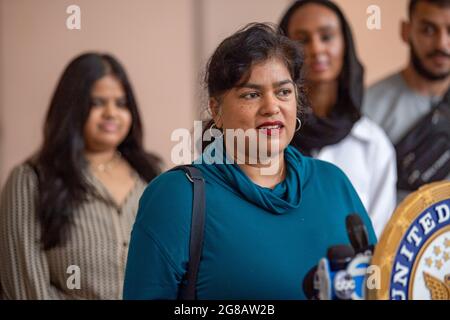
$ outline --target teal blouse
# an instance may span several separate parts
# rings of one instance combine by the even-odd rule
[[[206,215],[204,243],[197,284],[197,299],[306,299],[301,285],[306,274],[326,253],[328,247],[339,244],[349,244],[344,220],[348,214],[357,213],[361,216],[368,230],[371,244],[375,244],[376,238],[368,215],[351,183],[342,171],[332,164],[303,156],[294,148],[289,146],[285,151],[285,159],[287,166],[286,179],[272,189],[261,187],[253,183],[236,164],[196,164],[206,179]],[[141,197],[137,218],[132,231],[123,293],[124,299],[176,299],[179,286],[185,273],[189,254],[189,243],[192,208],[192,185],[181,170],[162,174],[150,183]],[[203,155],[201,160],[208,160],[208,148]]]

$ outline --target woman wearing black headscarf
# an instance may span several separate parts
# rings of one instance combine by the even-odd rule
[[[379,236],[395,208],[396,180],[395,154],[392,146],[382,130],[374,123],[361,115],[360,110],[362,103],[364,90],[363,85],[364,70],[357,56],[350,27],[342,12],[333,2],[325,0],[301,0],[295,2],[286,12],[281,21],[280,28],[289,37],[302,43],[305,55],[308,96],[313,109],[305,115],[304,127],[294,136],[292,144],[305,154],[334,163],[348,175],[370,215],[376,232]]]

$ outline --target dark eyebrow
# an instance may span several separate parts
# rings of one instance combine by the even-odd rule
[[[282,86],[286,84],[290,84],[294,85],[293,81],[288,79],[274,83],[273,84],[274,87],[278,87]]]
[[[324,32],[333,31],[335,28],[335,26],[331,25],[325,25],[327,26],[320,27],[319,30],[320,32]]]
[[[249,83],[245,83],[243,84],[235,86],[238,88],[247,88],[260,90],[263,86],[256,84]],[[279,87],[289,83],[293,85],[294,85],[293,81],[288,79],[286,79],[272,84],[273,87]]]
[[[312,34],[316,32],[327,32],[332,31],[336,29],[334,25],[323,25],[325,26],[321,26],[317,29],[311,32],[307,30],[302,29],[298,29],[294,31],[294,36],[302,36],[302,35],[306,36]]]
[[[293,36],[304,36],[309,34],[309,32],[305,30],[301,29],[298,29],[293,32],[294,33]]]
[[[420,21],[421,24],[429,25],[436,28],[439,26],[437,25],[432,21],[428,20],[424,18],[423,17]]]
[[[106,98],[100,95],[91,95],[91,99],[99,99],[106,100],[110,98]],[[111,98],[114,99],[126,99],[126,95],[122,95],[124,96],[120,96],[116,98]]]

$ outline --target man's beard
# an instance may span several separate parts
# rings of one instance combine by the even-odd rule
[[[444,73],[438,74],[432,72],[427,69],[420,59],[411,41],[409,41],[411,61],[414,68],[417,73],[424,78],[430,81],[441,81],[447,79],[450,75],[450,70]],[[440,51],[435,51],[426,55],[430,57],[437,54],[446,55],[450,59],[450,54]]]

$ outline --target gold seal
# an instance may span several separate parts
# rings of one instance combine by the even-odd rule
[[[417,191],[411,194],[398,206],[384,230],[375,249],[372,261],[372,265],[378,266],[381,274],[380,285],[378,289],[369,289],[367,297],[371,300],[405,299],[450,299],[450,219],[449,215],[450,193],[450,182],[446,181],[428,184],[422,187]]]

